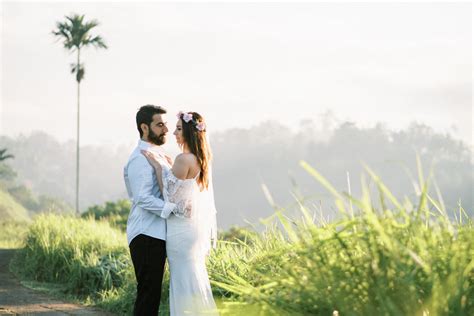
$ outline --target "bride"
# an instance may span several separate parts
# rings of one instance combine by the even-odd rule
[[[182,151],[176,158],[171,170],[162,168],[157,157],[149,151],[141,151],[154,168],[157,175],[158,183],[165,200],[177,204],[179,211],[168,218],[167,223],[166,248],[170,272],[170,315],[217,315],[217,309],[213,298],[205,262],[206,257],[211,248],[211,241],[215,247],[216,237],[216,213],[213,193],[211,169],[211,152],[206,133],[206,127],[203,117],[195,112],[178,112],[178,121],[174,133],[176,140]],[[165,217],[170,214],[161,214]]]

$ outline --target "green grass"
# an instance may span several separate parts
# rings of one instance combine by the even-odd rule
[[[29,222],[7,221],[0,221],[0,249],[13,249],[23,247],[23,243],[28,229]]]
[[[0,188],[0,218],[2,222],[9,222],[13,221],[20,222],[25,222],[29,221],[28,211],[20,204],[7,192],[6,192]]]
[[[335,205],[341,215],[339,220],[329,223],[314,221],[311,208],[300,204],[301,219],[291,219],[285,216],[285,209],[276,209],[275,217],[279,223],[268,224],[263,234],[235,230],[226,234],[208,260],[208,269],[215,297],[222,315],[330,315],[336,310],[343,315],[474,315],[474,231],[472,221],[461,208],[455,212],[455,220],[450,219],[444,206],[428,194],[428,182],[420,178],[421,192],[416,203],[397,200],[369,168],[367,174],[376,186],[376,192],[371,192],[363,181],[363,194],[359,199],[337,191],[316,171],[303,162],[303,167],[334,195]],[[51,215],[38,217],[28,231],[25,247],[18,254],[12,266],[22,278],[62,284],[64,292],[121,315],[130,315],[135,293],[135,281],[124,234],[104,222]],[[167,304],[168,274],[165,275],[163,305]]]
[[[78,295],[85,295],[121,286],[123,282],[125,267],[129,266],[125,236],[105,223],[50,214],[38,216],[35,221],[30,227],[25,239],[24,248],[19,251],[12,264],[13,270],[24,278],[39,281],[58,283],[66,285],[65,290]]]
[[[0,248],[5,249],[21,248],[29,224],[31,220],[30,219],[27,210],[20,204],[7,192],[0,188]]]

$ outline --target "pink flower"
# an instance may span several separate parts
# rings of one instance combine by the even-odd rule
[[[183,113],[183,120],[187,123],[193,119],[193,118],[192,114],[188,113]]]
[[[178,119],[180,119],[182,114],[184,113],[181,111],[179,111],[177,115],[176,115]]]
[[[197,124],[196,127],[199,131],[201,131],[205,130],[206,126],[204,122],[201,122]]]

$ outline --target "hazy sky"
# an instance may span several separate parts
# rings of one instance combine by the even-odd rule
[[[76,85],[73,77],[69,72],[69,64],[75,60],[51,34],[56,22],[74,11],[99,20],[101,25],[94,30],[103,36],[110,47],[108,51],[89,49],[83,54],[86,71],[85,79],[81,85],[82,126],[81,135],[83,144],[135,142],[138,136],[134,121],[135,112],[139,106],[148,103],[163,105],[171,111],[170,124],[175,124],[175,114],[179,109],[200,111],[208,120],[211,130],[220,130],[231,127],[248,127],[270,118],[296,128],[301,119],[318,117],[320,113],[330,110],[340,119],[353,121],[364,127],[380,121],[392,128],[403,128],[415,120],[432,126],[439,131],[448,131],[472,144],[472,4],[450,4],[302,3],[261,3],[257,4],[205,3],[18,3],[2,2],[1,7],[1,81],[0,134],[13,135],[41,129],[63,141],[75,137]]]

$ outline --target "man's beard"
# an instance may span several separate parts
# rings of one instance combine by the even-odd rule
[[[153,132],[150,127],[149,132],[148,138],[149,142],[150,142],[156,145],[160,146],[164,144],[166,140],[165,139],[165,134],[161,134],[159,135]]]

